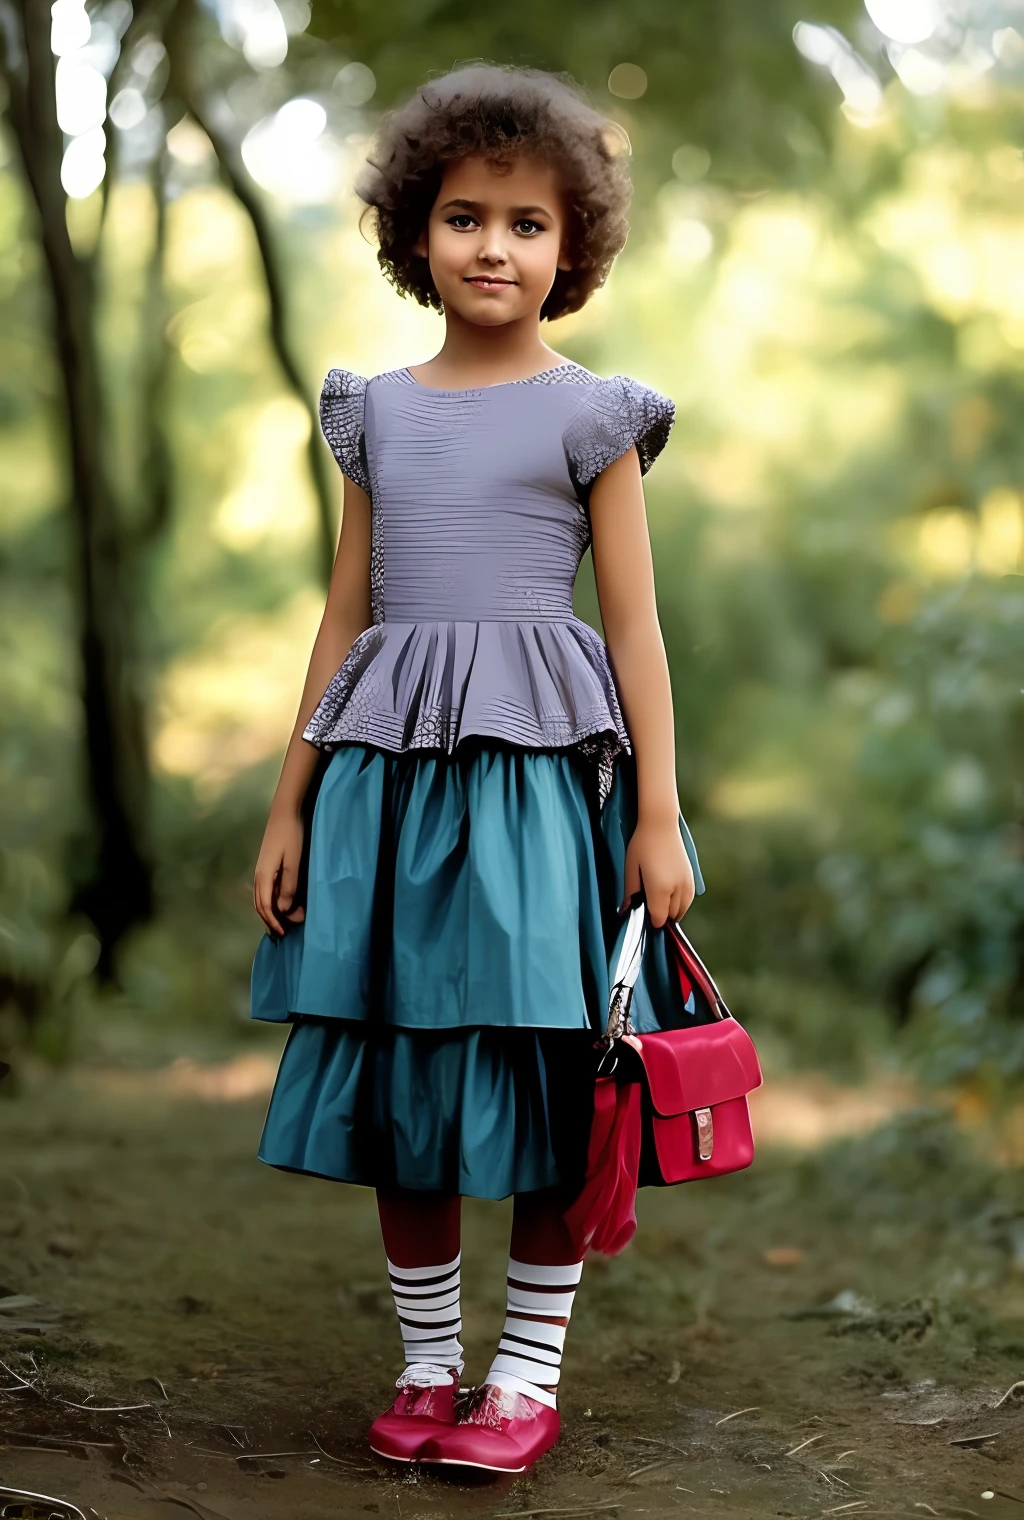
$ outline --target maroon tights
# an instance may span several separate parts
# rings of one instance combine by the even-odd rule
[[[397,1267],[421,1267],[451,1261],[461,1248],[461,1199],[460,1195],[396,1191],[377,1191],[377,1201],[384,1246],[388,1257]],[[546,1265],[569,1265],[582,1259],[572,1244],[562,1215],[567,1201],[557,1188],[522,1194],[515,1196],[509,1255],[515,1260]]]

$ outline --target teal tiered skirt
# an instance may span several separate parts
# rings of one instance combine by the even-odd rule
[[[582,1182],[593,1095],[593,1041],[604,1025],[612,974],[625,926],[619,915],[626,848],[636,823],[636,771],[632,755],[618,756],[611,793],[600,807],[594,764],[571,749],[526,749],[476,738],[461,741],[452,754],[427,749],[393,753],[355,742],[337,747],[322,772],[309,825],[304,921],[279,938],[266,932],[254,955],[251,992],[252,1017],[291,1024],[264,1127],[258,1158],[275,1167],[376,1187],[439,1191],[489,1198]],[[650,933],[631,1009],[637,1029],[678,1027],[689,1021],[661,932]],[[680,813],[679,825],[700,893],[704,888],[692,839]]]

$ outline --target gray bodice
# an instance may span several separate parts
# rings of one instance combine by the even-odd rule
[[[635,443],[644,474],[664,446],[674,419],[674,403],[648,387],[621,375],[605,380],[574,363],[523,380],[459,391],[431,390],[402,368],[368,379],[340,368],[329,371],[319,403],[322,429],[342,470],[371,496],[371,626],[358,635],[303,732],[304,739],[327,750],[353,740],[392,750],[453,747],[471,733],[532,747],[575,747],[598,763],[601,803],[610,789],[614,757],[630,746],[604,642],[573,610],[573,584],[591,536],[587,503],[597,474]]]

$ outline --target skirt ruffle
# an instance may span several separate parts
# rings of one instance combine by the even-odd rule
[[[393,1029],[370,1033],[365,1027],[318,1019],[304,1019],[293,1026],[285,1051],[258,1153],[259,1159],[277,1167],[365,1185],[452,1193],[488,1198],[581,1182],[592,1108],[591,1037],[578,1030],[482,1028],[432,1031]]]
[[[603,1028],[612,973],[625,926],[617,911],[622,896],[625,852],[636,822],[636,775],[632,755],[620,755],[609,797],[600,807],[593,767],[571,749],[542,750],[466,740],[450,755],[433,751],[392,752],[361,744],[339,746],[323,772],[310,823],[305,920],[280,939],[265,933],[252,964],[252,1016],[291,1024],[258,1154],[269,1165],[372,1186],[444,1191],[488,1198],[581,1182],[591,1112],[594,1035]],[[636,1028],[678,1027],[691,1021],[673,977],[663,934],[651,933],[632,1003]],[[705,890],[691,837],[681,814],[678,822],[700,891]]]

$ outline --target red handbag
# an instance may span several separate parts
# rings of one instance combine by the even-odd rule
[[[752,1039],[732,1016],[707,969],[676,921],[665,923],[666,942],[687,1012],[704,1020],[683,1028],[637,1034],[630,1023],[630,1005],[646,942],[647,905],[642,902],[631,911],[611,990],[605,1034],[596,1046],[602,1053],[596,1077],[594,1111],[584,1186],[565,1218],[577,1248],[614,1256],[636,1233],[635,1198],[640,1178],[655,1185],[669,1185],[744,1169],[753,1162],[754,1146],[747,1094],[761,1084],[762,1074]]]

